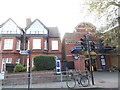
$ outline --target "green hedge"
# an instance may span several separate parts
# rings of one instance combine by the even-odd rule
[[[44,70],[51,70],[55,69],[56,64],[55,63],[55,56],[53,55],[42,55],[38,56],[35,56],[34,59],[34,67],[37,71]]]

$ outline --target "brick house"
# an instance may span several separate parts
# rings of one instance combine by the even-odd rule
[[[41,21],[37,19],[32,22],[31,21],[30,19],[27,19],[27,25],[25,29],[19,27],[11,18],[9,19],[1,25],[0,26],[0,56],[1,54],[0,61],[0,72],[3,72],[9,69],[7,66],[12,66],[13,68],[16,64],[20,64],[20,63],[26,66],[28,66],[28,55],[21,55],[20,52],[22,50],[30,50],[31,54],[30,53],[31,68],[33,65],[33,57],[37,55],[55,55],[61,58],[61,44],[60,35],[57,27],[46,27]]]
[[[62,53],[63,62],[67,62],[67,65],[68,69],[78,69],[85,70],[85,66],[88,64],[90,64],[89,61],[90,61],[88,57],[87,56],[88,54],[84,51],[79,51],[79,56],[80,54],[79,59],[77,54],[71,53],[71,49],[72,51],[73,49],[78,47],[81,46],[81,40],[79,39],[84,38],[84,35],[90,32],[91,34],[92,32],[92,36],[89,37],[89,41],[93,41],[95,44],[95,46],[99,48],[100,47],[99,40],[101,36],[101,34],[99,33],[97,33],[95,26],[89,23],[85,22],[78,24],[75,28],[75,29],[73,33],[66,33],[64,36],[62,45],[63,55]],[[107,49],[107,48],[111,48],[110,46],[106,47],[108,46],[102,46],[105,48],[101,50],[103,51],[101,51],[97,49],[94,51],[98,54],[94,57],[94,56],[93,54],[92,64],[94,68],[94,70],[107,70],[111,67],[113,62],[117,62],[117,60],[113,59],[113,57],[116,58],[116,56],[115,55],[111,55],[112,50]],[[112,63],[111,60],[114,60]]]
[[[80,39],[85,37],[84,36],[84,35],[90,32],[91,33],[96,33],[96,27],[90,23],[86,22],[83,22],[79,24],[75,27],[75,29],[73,33],[65,33],[63,40],[62,46],[64,46],[62,48],[63,52],[62,56],[63,54],[63,62],[66,61],[67,63],[68,68],[73,69],[83,69],[84,71],[85,67],[85,60],[84,62],[85,58],[81,56],[82,57],[79,57],[76,61],[75,57],[76,56],[69,51],[76,46],[80,46],[81,44],[81,43]]]

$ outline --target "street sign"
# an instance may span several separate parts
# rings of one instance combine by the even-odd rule
[[[0,73],[0,80],[4,79],[4,73]]]
[[[57,55],[56,58],[56,72],[57,74],[61,73],[61,66],[60,59]]]
[[[30,51],[28,50],[22,50],[21,49],[20,54],[25,54],[23,55],[30,54]]]

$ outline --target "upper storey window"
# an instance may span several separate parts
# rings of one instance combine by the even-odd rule
[[[32,24],[31,25],[28,29],[27,28],[26,34],[47,34],[48,32],[46,28],[37,20]]]
[[[5,23],[4,23],[2,27],[0,29],[0,34],[22,34],[21,29],[20,31],[20,27],[19,29],[15,22],[11,19],[10,19]]]
[[[33,39],[33,49],[41,49],[41,39]]]
[[[52,50],[58,50],[58,40],[52,40]]]
[[[13,48],[13,39],[4,39],[4,50],[12,50]]]

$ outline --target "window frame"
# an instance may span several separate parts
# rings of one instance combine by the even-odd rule
[[[44,50],[48,50],[47,44],[47,40],[44,40]]]
[[[21,42],[21,40],[17,40],[16,46],[16,50],[20,50]]]
[[[32,44],[33,47],[32,47],[32,49],[41,49],[41,42],[42,42],[41,39],[38,38],[35,38],[31,40],[33,41],[33,44]],[[36,41],[33,40],[40,40],[39,42],[37,41],[37,45],[36,45]],[[37,46],[37,47],[36,47]]]
[[[51,50],[56,51],[60,50],[59,49],[59,41],[57,40],[52,40],[52,45]],[[54,46],[55,42],[57,42],[57,47],[55,44]]]
[[[4,39],[4,45],[3,50],[13,50],[13,44],[14,40],[13,39]],[[7,40],[8,40],[7,42],[6,40]],[[10,42],[9,40],[11,40]],[[5,47],[5,45],[6,45],[6,46]],[[11,45],[11,46],[10,47],[10,45]],[[9,47],[9,48],[8,49],[8,47]]]

